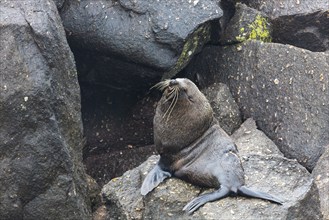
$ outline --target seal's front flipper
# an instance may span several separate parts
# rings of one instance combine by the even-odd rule
[[[267,193],[255,190],[252,190],[248,188],[245,186],[241,186],[238,190],[239,193],[245,196],[254,197],[254,198],[258,198],[274,202],[275,203],[283,205],[283,201],[278,198],[275,197]]]
[[[154,189],[157,186],[164,180],[169,177],[171,177],[171,174],[161,169],[161,168],[158,163],[148,174],[144,180],[144,181],[141,188],[141,194],[144,196]]]
[[[227,187],[221,187],[220,189],[215,191],[211,193],[204,194],[200,196],[195,198],[186,205],[183,209],[184,212],[185,210],[188,214],[192,214],[195,211],[201,206],[208,202],[218,200],[225,197],[229,195],[230,191]]]

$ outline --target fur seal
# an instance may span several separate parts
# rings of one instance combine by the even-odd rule
[[[264,192],[252,190],[245,186],[244,172],[237,148],[232,139],[222,130],[217,121],[213,116],[213,111],[208,101],[193,82],[187,79],[181,78],[170,80],[165,80],[153,86],[164,92],[157,106],[153,122],[154,130],[154,140],[157,150],[160,155],[160,159],[155,167],[149,172],[144,181],[141,188],[141,194],[145,196],[163,181],[163,180],[172,176],[182,179],[196,185],[218,189],[211,193],[207,193],[195,198],[186,205],[183,210],[191,214],[201,206],[208,202],[215,201],[230,195],[240,195],[268,200],[275,203],[282,204],[281,200]]]

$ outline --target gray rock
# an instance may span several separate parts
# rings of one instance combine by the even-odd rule
[[[98,184],[95,179],[88,175],[86,175],[87,184],[89,193],[90,200],[91,204],[92,212],[96,211],[102,204],[101,189],[101,188]]]
[[[325,152],[324,153],[320,158],[312,173],[314,179],[316,184],[319,191],[321,206],[321,211],[323,215],[324,219],[329,219],[329,145],[328,145]]]
[[[195,53],[200,51],[203,45],[210,40],[211,30],[210,21],[221,17],[224,13],[219,6],[217,1],[206,0],[188,1],[173,1],[169,0],[153,1],[131,1],[127,0],[113,1],[102,0],[98,1],[88,0],[79,1],[73,0],[69,0],[65,5],[61,11],[62,20],[72,47],[84,50],[82,54],[88,51],[97,52],[99,55],[109,57],[110,59],[117,58],[121,59],[125,64],[121,65],[117,65],[118,69],[123,68],[130,63],[138,64],[145,68],[141,70],[132,68],[125,76],[138,77],[148,79],[161,78],[164,73],[166,73],[165,77],[170,77],[174,75],[184,67],[190,60]],[[111,72],[104,72],[104,74],[113,76]],[[120,77],[119,73],[116,77]]]
[[[315,13],[299,14],[295,15],[278,17],[272,21],[273,33],[273,41],[279,43],[288,44],[307,49],[313,51],[329,51],[329,4],[328,2],[327,10],[314,12]]]
[[[300,0],[284,0],[280,1],[274,0],[241,0],[241,2],[264,13],[272,18],[276,18],[281,16],[285,16],[301,14],[307,14],[312,13],[318,11],[324,11],[328,9],[329,5],[327,0],[302,1]]]
[[[1,1],[0,6],[0,45],[1,61],[0,70],[1,74],[0,89],[0,125],[0,213],[1,219],[90,219],[89,201],[82,161],[82,128],[80,108],[80,94],[74,60],[65,38],[65,33],[55,5],[52,0],[44,1],[27,0],[23,1]]]
[[[222,82],[228,85],[233,96],[240,107],[241,113],[244,118],[253,117],[256,121],[258,126],[265,134],[271,138],[285,155],[290,158],[296,158],[299,162],[310,170],[313,169],[324,148],[329,142],[329,95],[328,91],[329,85],[329,55],[325,53],[317,53],[287,45],[268,43],[264,43],[257,41],[248,41],[242,44],[223,47],[210,46],[206,48],[194,63],[195,68],[195,74],[203,74],[204,81],[214,82]]]
[[[60,10],[63,6],[66,0],[53,0],[56,5],[56,7]]]
[[[239,152],[242,155],[246,155],[250,152],[253,152],[253,154],[262,155],[274,155],[272,154],[283,156],[283,155],[272,140],[271,140],[261,131],[257,129],[256,123],[253,119],[249,118],[244,122],[243,123],[240,128],[236,131],[234,133],[231,137],[235,140],[236,145],[238,146]]]
[[[186,215],[182,210],[185,204],[205,190],[175,178],[169,179],[162,183],[149,195],[143,199],[140,194],[140,187],[145,176],[155,164],[159,158],[158,156],[153,156],[140,166],[132,170],[128,171],[122,176],[111,181],[102,188],[103,196],[112,204],[108,208],[109,215],[103,219],[132,219],[214,219],[220,216],[224,219],[303,219],[321,219],[320,208],[319,195],[311,176],[305,168],[301,166],[294,160],[290,160],[283,157],[271,146],[267,147],[263,142],[265,137],[261,132],[257,130],[252,119],[243,124],[242,131],[238,130],[234,135],[238,143],[243,144],[246,132],[254,146],[261,145],[263,150],[249,148],[251,151],[241,151],[240,155],[245,169],[246,179],[247,185],[270,193],[279,196],[286,202],[281,206],[257,199],[246,198],[242,197],[229,197],[221,200],[206,204],[191,216]],[[270,139],[266,142],[271,144]]]
[[[224,44],[229,44],[242,42],[246,40],[252,39],[259,40],[266,42],[271,42],[271,26],[267,17],[260,12],[243,4],[236,4],[235,13],[228,23],[226,28],[223,34],[221,41]]]
[[[272,0],[242,0],[241,2],[246,4],[250,7],[257,9],[272,19],[273,37],[273,42],[276,42],[285,44],[289,44],[314,51],[325,51],[329,49],[329,29],[327,28],[329,25],[329,4],[327,0],[304,1],[296,0],[286,0],[282,1]]]
[[[235,102],[228,88],[225,84],[221,83],[215,83],[201,90],[205,95],[209,101],[213,109],[215,117],[218,121],[223,130],[229,134],[232,134],[235,130],[239,128],[242,122],[238,105]]]

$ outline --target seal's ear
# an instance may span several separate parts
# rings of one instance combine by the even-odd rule
[[[164,180],[169,177],[171,177],[171,175],[170,173],[165,171],[160,168],[159,164],[157,164],[148,174],[144,180],[144,181],[141,188],[141,193],[144,197],[146,195],[162,182]]]

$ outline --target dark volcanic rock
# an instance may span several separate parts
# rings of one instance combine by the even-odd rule
[[[66,40],[64,31],[55,5],[52,0],[46,1],[27,0],[23,1],[9,1],[0,3],[0,51],[1,55],[0,120],[0,215],[2,219],[90,219],[89,201],[82,161],[82,128],[80,108],[80,94],[73,57]]]
[[[307,14],[300,14],[289,16],[283,16],[273,20],[272,22],[273,32],[273,41],[280,43],[289,44],[314,51],[325,51],[329,50],[329,2],[328,7],[326,11],[318,11],[313,13]]]
[[[289,44],[314,51],[325,51],[329,49],[329,28],[328,30],[329,22],[329,4],[328,0],[303,1],[297,0],[286,0],[282,1],[272,0],[242,0],[243,3],[262,12],[272,19],[273,35],[273,42],[277,42],[287,44]]]
[[[285,156],[296,159],[310,170],[313,169],[324,148],[329,142],[329,95],[328,91],[329,85],[329,55],[325,53],[316,53],[290,46],[254,41],[248,41],[243,44],[233,46],[219,47],[211,46],[206,48],[194,63],[195,73],[207,79],[203,80],[222,82],[227,84],[239,106],[244,118],[252,117],[256,120],[257,124],[278,146]]]
[[[57,8],[60,9],[63,7],[64,3],[66,0],[53,0],[55,3]]]
[[[248,150],[242,150],[240,154],[245,169],[246,179],[246,184],[251,187],[266,191],[281,198],[286,202],[282,206],[257,199],[239,197],[228,197],[221,200],[206,204],[191,216],[189,216],[182,211],[184,205],[203,191],[201,188],[192,185],[178,179],[172,178],[162,183],[149,195],[144,198],[140,195],[140,187],[143,180],[147,174],[157,161],[159,157],[153,156],[140,166],[132,170],[127,172],[121,177],[113,180],[103,187],[102,193],[109,203],[106,219],[148,219],[215,219],[219,216],[224,219],[321,219],[320,208],[319,195],[311,176],[305,168],[301,166],[294,160],[290,160],[282,157],[274,147],[270,140],[266,141],[270,146],[266,145],[263,141],[267,138],[261,132],[256,129],[255,124],[252,120],[249,120],[243,125],[242,130],[238,130],[235,136],[239,149],[244,148],[246,138],[254,145],[249,145]],[[256,149],[252,146],[261,146]]]
[[[137,78],[145,78],[145,82],[159,80],[165,72],[167,77],[171,77],[184,67],[190,60],[193,55],[199,51],[204,44],[210,40],[211,34],[211,20],[218,19],[224,14],[219,6],[217,1],[206,0],[188,1],[173,1],[169,0],[157,1],[130,1],[126,0],[114,1],[98,0],[100,1],[86,0],[79,1],[73,0],[69,0],[65,5],[61,11],[61,15],[71,46],[78,49],[83,49],[80,55],[91,51],[96,53],[95,58],[101,58],[105,62],[104,66],[109,66],[106,60],[120,59],[122,63],[114,63],[114,69],[128,68],[130,72],[102,71],[105,79],[107,74],[111,80],[106,82],[112,86],[116,80],[112,77],[116,74],[119,78],[122,73],[124,80],[128,77]],[[141,87],[141,85],[129,85],[128,81],[124,87],[129,86],[137,86]],[[135,68],[132,67],[137,64],[141,67]]]
[[[243,4],[237,4],[234,16],[232,18],[227,25],[227,27],[224,32],[221,40],[222,44],[227,44],[238,43],[250,39],[261,40],[267,42],[271,41],[271,27],[268,19],[260,12],[252,8],[250,8]]]
[[[253,119],[249,118],[244,122],[238,130],[234,132],[235,133],[231,136],[235,141],[236,145],[238,146],[239,152],[241,155],[245,155],[251,152],[254,154],[265,155],[271,155],[273,154],[283,156],[283,155],[272,140],[269,139],[262,131],[258,130],[255,122]]]
[[[226,84],[220,83],[215,83],[201,90],[205,95],[209,101],[213,109],[215,117],[218,121],[223,130],[229,134],[232,134],[235,130],[239,128],[241,124],[241,118],[239,108],[232,96]]]
[[[329,144],[326,148],[326,150],[317,163],[317,164],[312,173],[319,191],[321,206],[321,211],[323,215],[324,219],[329,219]]]
[[[239,2],[241,2],[264,13],[269,16],[273,18],[276,18],[281,16],[301,14],[306,14],[316,12],[316,11],[327,10],[329,6],[328,0],[300,1],[302,0],[284,0],[280,1],[274,0],[242,0]]]

